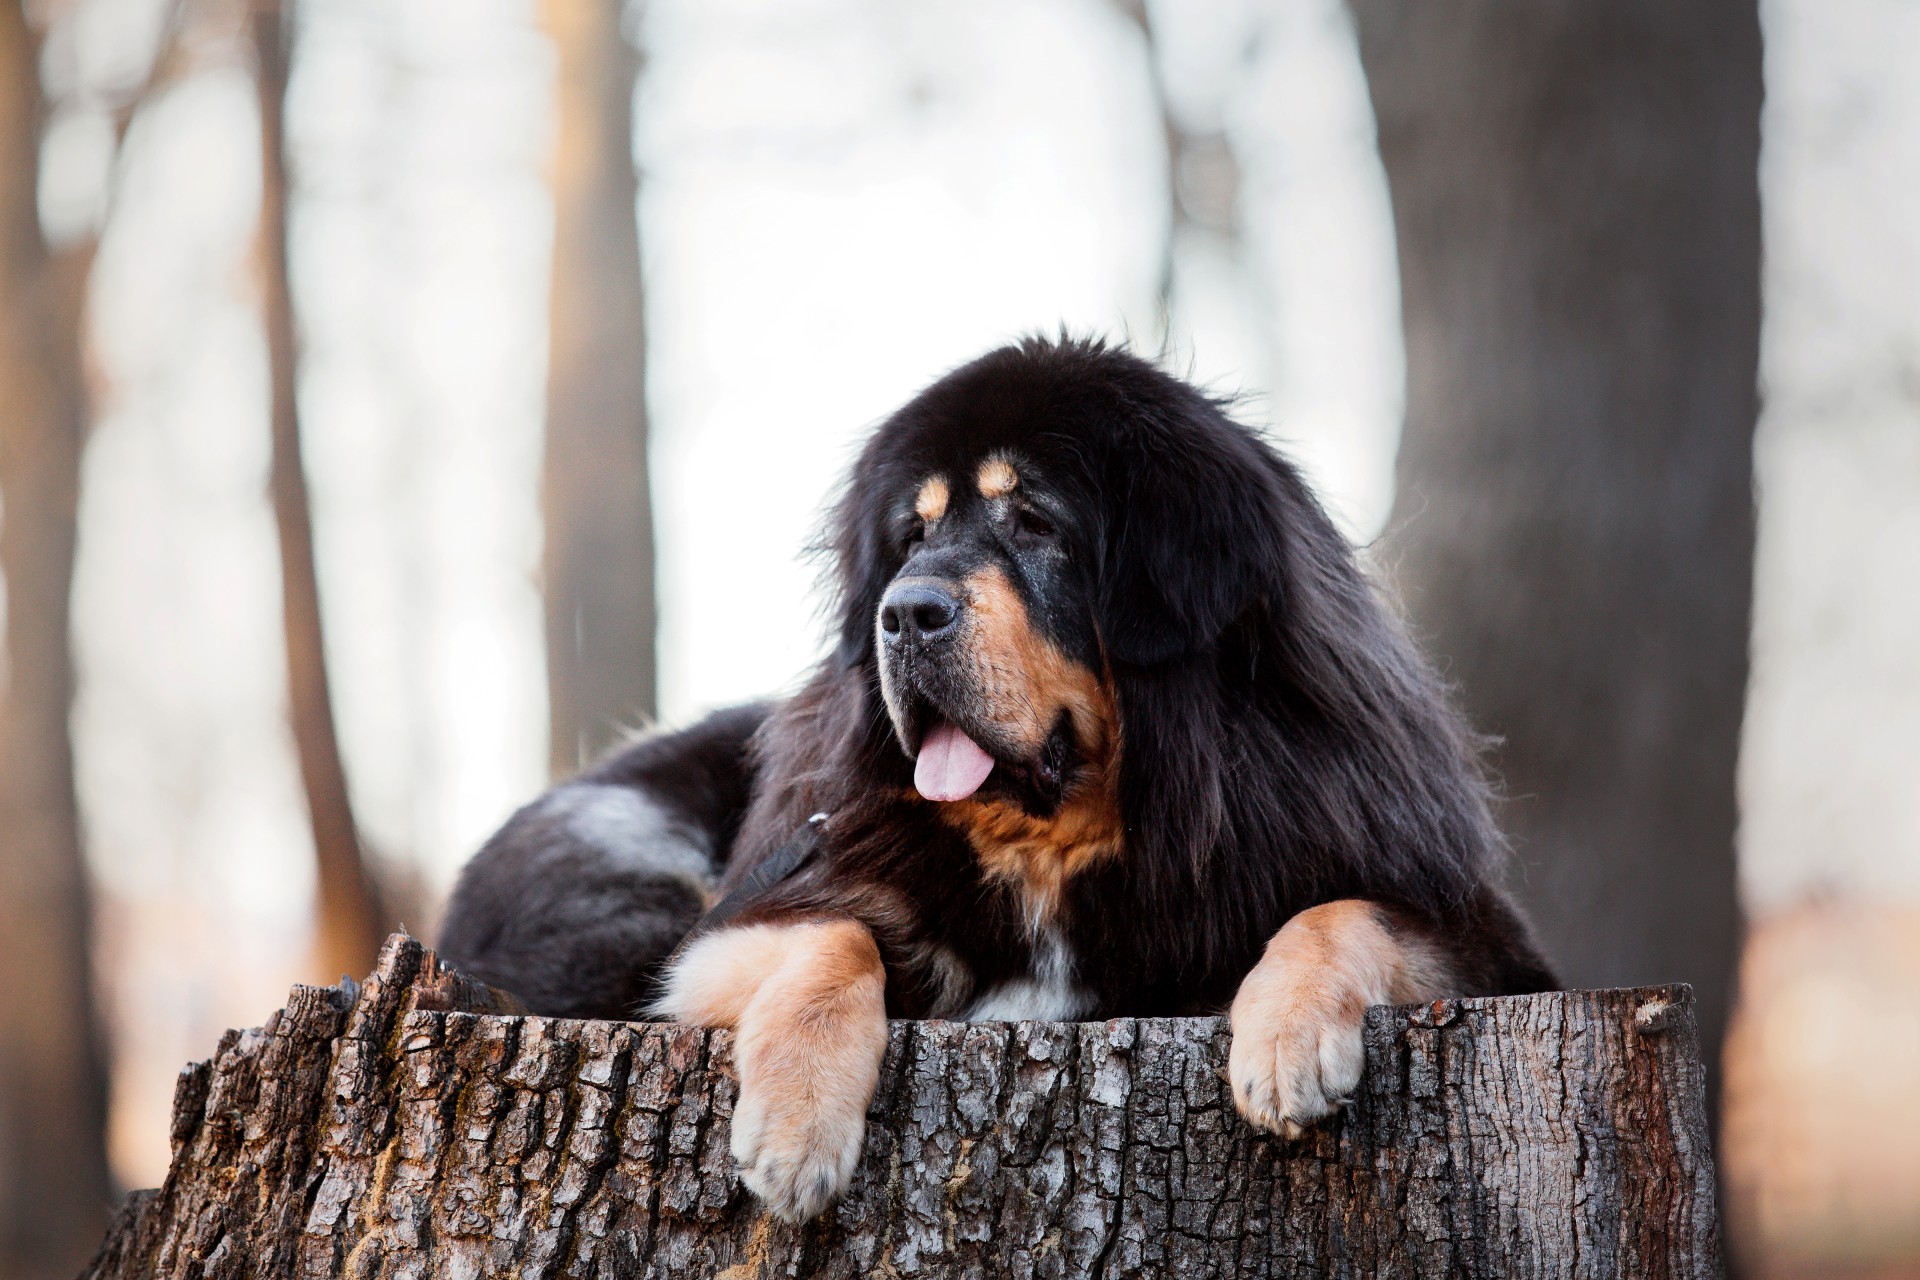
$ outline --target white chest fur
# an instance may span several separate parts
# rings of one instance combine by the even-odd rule
[[[969,1021],[1071,1021],[1085,1014],[1092,1006],[1092,996],[1077,984],[1075,957],[1060,932],[1050,925],[1042,926],[1035,936],[1029,971],[1025,977],[1004,982],[980,994],[962,1016]]]

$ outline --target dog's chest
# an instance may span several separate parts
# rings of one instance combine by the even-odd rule
[[[1063,933],[1049,922],[1034,931],[1029,962],[1025,975],[1002,982],[978,994],[962,1016],[967,1021],[1071,1021],[1083,1016],[1094,1006],[1091,994],[1077,981],[1077,959]]]

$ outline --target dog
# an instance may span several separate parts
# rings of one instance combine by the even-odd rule
[[[1211,397],[1122,349],[1067,338],[1027,340],[992,352],[938,380],[876,429],[828,517],[831,650],[797,694],[643,740],[521,810],[464,870],[440,943],[447,959],[547,1014],[618,1018],[650,1014],[733,1029],[740,1084],[731,1140],[745,1182],[777,1216],[799,1221],[819,1213],[852,1177],[886,1041],[886,1019],[1065,1020],[1229,1012],[1231,1093],[1250,1123],[1290,1137],[1335,1110],[1359,1082],[1367,1006],[1552,989],[1556,980],[1497,880],[1504,851],[1476,738],[1293,466]],[[796,620],[763,614],[743,578],[738,624],[783,629]]]

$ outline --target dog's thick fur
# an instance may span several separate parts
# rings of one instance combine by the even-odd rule
[[[883,424],[863,451],[830,520],[835,649],[796,696],[645,741],[525,809],[474,859],[455,893],[442,944],[450,959],[549,1013],[630,1018],[651,998],[658,1013],[737,1027],[746,1046],[734,1144],[751,1186],[788,1217],[816,1213],[849,1177],[883,1041],[883,1017],[1074,1018],[1232,1011],[1234,1096],[1250,1121],[1286,1133],[1329,1112],[1359,1079],[1359,1019],[1368,1003],[1545,989],[1555,982],[1495,880],[1501,848],[1472,735],[1293,467],[1202,393],[1128,354],[1089,342],[1032,340],[993,352],[940,380]],[[712,897],[736,887],[814,814],[824,813],[819,854],[661,966]],[[916,790],[915,756],[938,724],[956,727],[994,762],[978,792],[936,803]]]

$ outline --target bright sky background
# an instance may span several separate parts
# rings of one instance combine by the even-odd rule
[[[1156,344],[1155,291],[1167,228],[1166,163],[1141,35],[1108,0],[978,0],[907,7],[852,0],[787,5],[683,0],[649,5],[643,39],[655,55],[638,113],[662,594],[661,712],[667,721],[790,685],[821,650],[810,602],[813,568],[799,559],[827,495],[870,427],[945,369],[1025,332],[1066,327]],[[1191,127],[1227,127],[1248,159],[1246,222],[1263,231],[1236,262],[1204,242],[1180,245],[1173,336],[1177,358],[1219,389],[1254,393],[1246,414],[1310,445],[1356,529],[1371,535],[1387,512],[1401,373],[1391,231],[1360,71],[1338,7],[1305,3],[1268,23],[1264,54],[1240,61],[1255,14],[1212,2],[1181,6],[1166,60],[1171,92]],[[738,626],[734,592],[751,583],[762,615],[793,619],[771,630]],[[1317,101],[1282,128],[1269,124],[1305,88]],[[1283,365],[1288,396],[1270,395]]]
[[[1821,896],[1920,899],[1920,73],[1920,7],[1907,0],[1764,0],[1767,87],[1761,172],[1765,242],[1761,390],[1764,399],[1755,455],[1759,508],[1753,655],[1740,768],[1740,875],[1748,908],[1758,912]]]

